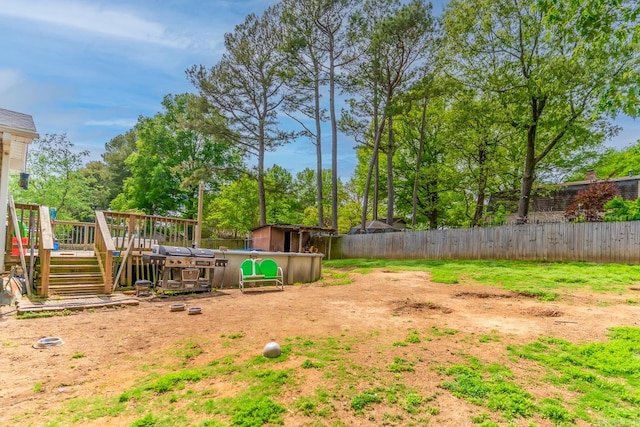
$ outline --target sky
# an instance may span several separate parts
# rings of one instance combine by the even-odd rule
[[[3,59],[0,63],[0,107],[32,115],[40,136],[65,133],[78,151],[89,150],[89,160],[100,160],[106,142],[134,127],[139,116],[152,116],[162,110],[161,101],[165,95],[197,91],[186,78],[185,71],[193,65],[213,66],[224,51],[224,34],[231,31],[251,12],[259,14],[277,0],[27,0],[0,0],[0,51]],[[306,167],[315,169],[315,147],[305,140],[279,148],[277,152],[267,154],[267,166],[277,163],[294,174]],[[640,137],[640,122],[622,116],[616,123],[624,129],[606,144],[619,149],[634,144]],[[356,163],[353,139],[347,136],[339,135],[339,174],[346,179],[352,174]],[[330,143],[328,137],[323,150],[325,169],[330,167]],[[439,14],[445,0],[436,0],[433,11]]]

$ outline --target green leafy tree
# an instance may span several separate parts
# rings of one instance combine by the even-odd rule
[[[292,78],[287,82],[291,89],[288,105],[288,109],[299,112],[313,121],[313,126],[308,126],[303,122],[292,115],[291,117],[300,122],[305,130],[305,134],[309,137],[316,149],[316,198],[317,216],[319,224],[324,223],[324,184],[322,180],[322,124],[326,119],[325,109],[321,106],[322,86],[326,84],[327,80],[323,65],[328,59],[328,55],[322,44],[322,33],[316,24],[325,12],[323,1],[311,0],[284,0],[283,20],[287,35],[284,48],[289,58],[288,64],[292,69]]]
[[[629,221],[640,220],[640,198],[633,200],[623,200],[621,196],[617,196],[605,203],[604,207],[605,211],[604,218],[605,221]]]
[[[351,133],[365,135],[372,131],[370,136],[362,139],[367,142],[371,141],[372,154],[365,184],[362,214],[362,228],[366,222],[367,208],[372,177],[377,173],[380,151],[384,150],[388,159],[387,164],[387,222],[393,222],[395,197],[393,161],[396,149],[393,121],[398,114],[398,97],[404,91],[419,77],[418,64],[427,59],[434,41],[435,27],[430,5],[418,0],[405,4],[390,0],[375,0],[366,2],[362,14],[359,18],[358,34],[363,53],[348,67],[352,72],[348,87],[350,91],[359,97],[350,100],[349,104],[351,115],[345,119],[345,129]],[[382,147],[385,130],[388,134],[385,147]],[[374,209],[373,219],[376,219],[377,209]],[[373,206],[377,205],[375,193]]]
[[[350,20],[362,4],[362,0],[285,0],[285,22],[289,30],[290,38],[289,46],[294,47],[299,66],[307,70],[300,74],[302,80],[308,79],[308,89],[314,91],[309,99],[310,111],[314,115],[315,127],[314,135],[317,152],[321,151],[321,130],[318,126],[320,115],[320,89],[324,86],[328,92],[328,106],[331,135],[331,221],[333,228],[338,229],[339,183],[338,176],[338,130],[337,93],[341,85],[341,69],[354,58],[350,53],[351,45],[349,40]],[[319,156],[316,172],[318,195],[325,186],[320,178],[322,166]],[[318,209],[318,223],[323,224],[323,209]],[[317,206],[322,204],[318,199]]]
[[[91,211],[100,210],[106,210],[109,206],[111,200],[110,197],[110,192],[107,186],[109,185],[109,172],[105,164],[99,161],[91,161],[83,168],[78,171],[85,179],[87,190],[91,193],[90,204]],[[90,218],[86,218],[86,220],[91,221],[95,220],[92,213]],[[79,220],[85,220],[85,218]]]
[[[293,182],[292,187],[294,196],[303,210],[304,216],[302,223],[308,225],[315,224],[326,227],[331,227],[331,219],[325,218],[322,223],[319,220],[319,212],[317,208],[314,190],[317,180],[317,172],[308,168],[297,173]],[[325,188],[330,187],[332,180],[332,174],[330,169],[326,169],[322,171],[321,179]],[[323,199],[323,203],[325,210],[331,209],[331,199]],[[342,189],[342,183],[338,179],[339,189]]]
[[[255,156],[257,160],[256,172],[260,225],[266,224],[267,216],[265,185],[265,153],[289,141],[295,135],[290,132],[284,132],[278,128],[278,114],[287,96],[285,83],[289,78],[286,72],[286,55],[282,52],[283,36],[281,21],[281,4],[269,8],[260,16],[253,14],[248,15],[243,23],[236,26],[234,32],[225,34],[225,43],[226,51],[219,62],[209,69],[201,65],[187,70],[187,74],[190,80],[199,90],[202,96],[225,116],[232,131],[229,135],[233,143],[247,155]]]
[[[116,198],[122,192],[125,180],[132,175],[129,168],[126,164],[126,160],[130,155],[136,151],[137,134],[135,127],[126,133],[115,137],[105,144],[105,151],[102,155],[102,160],[105,167],[105,171],[101,172],[102,184],[106,193],[103,197],[107,199],[106,205],[101,202],[99,204],[99,209],[107,209],[109,206],[109,202]]]
[[[451,184],[457,185],[460,179],[446,179],[453,167],[451,162],[445,163],[448,146],[447,131],[450,119],[446,110],[446,100],[440,96],[429,97],[426,93],[414,100],[406,100],[412,104],[404,115],[395,121],[397,139],[402,142],[393,162],[397,181],[397,203],[398,213],[402,216],[410,216],[412,228],[418,227],[418,224],[428,223],[428,228],[435,229],[442,223],[446,207],[443,203],[446,198],[443,193],[452,191]]]
[[[208,189],[215,188],[227,179],[230,165],[239,164],[239,157],[228,142],[210,135],[204,135],[197,130],[198,126],[193,125],[189,107],[191,102],[197,99],[194,95],[184,94],[175,96],[167,95],[163,101],[164,111],[151,118],[140,118],[136,128],[136,133],[138,137],[137,150],[128,157],[125,163],[133,175],[125,180],[123,194],[112,202],[112,208],[117,210],[140,209],[148,214],[194,216],[197,208],[198,184],[202,180]]]
[[[24,203],[32,203],[56,208],[58,213],[56,218],[68,220],[84,220],[93,219],[93,212],[90,206],[95,202],[89,186],[95,181],[91,176],[84,176],[80,171],[83,165],[83,160],[90,154],[86,150],[78,152],[74,149],[74,144],[68,140],[66,134],[48,134],[33,142],[27,155],[27,168],[30,173],[29,186],[28,190],[14,192],[16,201]]]
[[[474,227],[482,224],[490,194],[502,191],[510,191],[516,186],[519,167],[519,154],[516,131],[511,126],[504,126],[503,112],[497,99],[489,93],[480,94],[462,87],[456,87],[454,92],[448,117],[448,150],[446,163],[452,165],[457,174],[453,178],[457,185],[456,191],[461,195],[467,208],[464,215],[468,225]]]
[[[621,150],[610,148],[606,150],[589,163],[581,170],[570,176],[569,180],[574,181],[584,180],[586,170],[593,170],[598,177],[609,178],[620,177],[630,175],[636,175],[640,174],[640,139],[637,143]]]
[[[247,235],[250,230],[259,226],[257,191],[257,183],[247,175],[222,188],[219,195],[214,196],[206,208],[206,226],[215,230],[218,235],[238,237]],[[298,187],[290,173],[277,164],[266,170],[265,179],[265,184],[268,209],[267,223],[296,224],[304,223],[305,210],[309,207],[297,191]],[[314,196],[310,195],[311,207],[314,203]]]
[[[256,181],[247,176],[243,176],[237,180],[222,188],[220,192],[206,207],[205,220],[208,226],[217,231],[217,234],[224,236],[230,236],[235,238],[247,236],[250,230],[251,230],[259,225],[259,215],[257,191],[257,186]]]
[[[267,198],[269,202],[269,206],[267,219],[269,223],[292,224],[301,224],[304,219],[304,210],[306,207],[297,196],[294,185],[294,180],[291,174],[287,170],[277,165],[275,165],[267,170],[266,179]]]
[[[520,222],[525,222],[529,209],[530,195],[541,164],[549,157],[569,157],[587,146],[600,143],[612,130],[607,119],[621,109],[633,114],[632,101],[638,83],[637,22],[624,3],[593,0],[585,2],[567,2],[527,0],[452,0],[447,7],[443,20],[446,33],[445,44],[450,74],[467,86],[496,97],[507,119],[505,123],[518,132],[522,154],[520,201],[517,214]]]

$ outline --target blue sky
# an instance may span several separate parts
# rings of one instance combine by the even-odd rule
[[[160,102],[165,95],[196,91],[186,78],[185,70],[195,64],[214,65],[223,51],[223,37],[250,12],[260,13],[277,0],[137,0],[133,1],[109,0],[0,0],[0,48],[3,58],[0,68],[0,107],[32,115],[39,133],[66,133],[77,149],[91,151],[90,160],[100,160],[106,142],[130,129],[140,116],[152,116],[161,109]],[[315,168],[315,148],[307,141],[283,147],[267,156],[267,164],[277,163],[294,173],[306,167]],[[619,148],[635,143],[640,137],[640,122],[623,117],[617,123],[625,129],[607,145]],[[352,138],[340,136],[340,175],[348,179],[356,164]],[[324,150],[325,168],[330,166],[330,149],[328,145]],[[434,1],[436,14],[441,11],[443,0]]]

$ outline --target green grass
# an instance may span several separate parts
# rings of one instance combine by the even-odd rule
[[[450,335],[454,335],[458,333],[458,331],[454,329],[447,328],[443,328],[441,329],[435,326],[433,326],[429,329],[429,333],[434,336],[439,337]]]
[[[383,390],[368,390],[360,393],[353,397],[350,404],[351,408],[356,411],[361,411],[367,407],[373,404],[382,402],[382,396],[377,393]]]
[[[410,332],[405,340],[408,343],[417,343],[421,342],[419,330],[412,330]]]
[[[221,337],[226,337],[230,339],[239,339],[244,337],[244,333],[232,333],[228,335],[221,335]]]
[[[323,268],[322,277],[319,283],[323,286],[341,286],[350,284],[352,281],[348,273],[335,270],[328,268]]]
[[[555,426],[569,426],[579,422],[588,425],[632,426],[640,416],[640,328],[613,328],[608,341],[573,343],[547,336],[525,345],[498,347],[492,357],[500,356],[500,363],[486,361],[470,353],[484,337],[440,327],[409,330],[407,337],[423,337],[433,333],[448,352],[438,358],[425,338],[417,345],[403,341],[407,347],[379,343],[380,331],[359,335],[283,338],[282,355],[271,360],[258,354],[231,353],[202,364],[203,354],[198,352],[198,365],[189,355],[206,343],[192,339],[177,343],[173,350],[165,353],[173,362],[141,366],[136,383],[113,398],[99,396],[71,399],[63,409],[47,414],[50,426],[80,424],[89,422],[118,424],[126,416],[136,426],[240,426],[285,425],[287,412],[293,414],[310,426],[334,426],[354,424],[401,426],[437,425],[440,412],[448,413],[452,395],[473,405],[468,421],[481,426],[535,425],[535,420],[543,419]],[[432,383],[416,377],[418,372],[431,372],[440,378],[436,383],[438,391],[433,394]],[[492,330],[486,342],[500,342],[505,338]],[[532,365],[524,375],[520,366],[525,360]],[[32,388],[35,393],[45,390],[39,382]],[[20,424],[34,425],[26,417]],[[548,391],[539,393],[541,386]]]
[[[442,382],[441,387],[452,392],[454,396],[465,399],[474,404],[485,407],[491,410],[500,412],[505,419],[509,420],[517,418],[528,418],[534,415],[536,409],[534,397],[515,382],[508,380],[513,376],[507,367],[496,365],[485,365],[475,359],[469,364],[462,364],[454,365],[443,370],[446,375],[452,379]]]
[[[415,372],[414,363],[408,361],[404,359],[399,357],[395,357],[393,363],[388,365],[388,371],[397,373],[401,372]]]
[[[516,357],[532,360],[546,367],[549,371],[546,381],[557,386],[577,392],[576,398],[568,403],[573,408],[570,412],[557,402],[548,402],[543,416],[550,419],[557,418],[572,420],[578,418],[588,422],[594,422],[593,412],[599,414],[599,425],[631,425],[631,421],[640,419],[640,329],[628,327],[612,328],[608,341],[576,344],[556,338],[542,338],[527,345],[509,347],[510,352]]]
[[[490,333],[492,334],[483,334],[478,337],[478,341],[481,343],[498,342],[501,340],[499,335],[495,332]]]
[[[640,328],[622,327],[612,329],[608,341],[573,343],[554,337],[545,337],[524,345],[509,345],[509,336],[494,330],[484,334],[475,334],[429,322],[392,337],[377,329],[357,336],[346,329],[341,335],[318,337],[295,336],[281,338],[282,355],[273,359],[263,358],[260,347],[248,355],[243,332],[220,335],[223,356],[209,360],[205,349],[212,344],[203,339],[187,338],[162,354],[171,360],[140,365],[135,385],[119,391],[119,396],[71,399],[63,410],[48,413],[49,425],[80,425],[86,422],[119,424],[124,419],[135,426],[283,426],[289,413],[309,426],[383,425],[396,426],[438,425],[440,411],[447,415],[452,397],[470,402],[468,422],[481,426],[537,425],[541,420],[554,426],[586,425],[609,426],[633,426],[640,417]],[[329,260],[333,268],[358,268],[349,272],[335,271],[326,283],[347,282],[353,272],[363,274],[376,268],[430,271],[433,278],[452,284],[472,283],[499,287],[546,300],[556,295],[582,289],[597,292],[620,292],[639,280],[640,274],[635,266],[568,263],[389,261],[361,260],[361,265]],[[490,344],[492,353],[490,360],[484,360],[473,352],[485,352]],[[17,424],[34,425],[26,414]],[[44,391],[45,387],[39,383],[32,388],[34,392]],[[429,381],[417,375],[432,375]]]
[[[179,345],[179,346],[176,350],[176,354],[179,358],[183,359],[183,365],[186,365],[186,363],[200,355],[203,351],[201,345],[190,339],[188,339]]]
[[[17,319],[29,319],[46,318],[60,316],[68,316],[74,313],[70,310],[65,309],[65,310],[44,311],[34,312],[26,312],[15,315]]]
[[[367,259],[323,260],[323,266],[337,269],[348,268],[355,272],[365,274],[375,268],[382,268],[396,270],[430,271],[432,281],[445,284],[472,283],[498,287],[516,292],[529,293],[542,299],[551,300],[556,296],[554,291],[589,290],[595,292],[617,292],[624,291],[630,286],[640,282],[640,271],[635,265],[617,264],[601,264],[581,262],[563,263],[512,261],[414,260]]]

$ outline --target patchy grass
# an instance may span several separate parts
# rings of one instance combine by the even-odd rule
[[[542,338],[532,343],[522,346],[512,346],[508,348],[514,356],[535,361],[550,370],[545,381],[556,386],[576,392],[575,398],[565,403],[571,409],[567,409],[558,402],[554,401],[547,402],[545,416],[550,419],[554,418],[581,419],[587,422],[602,420],[599,425],[632,425],[631,422],[640,419],[640,328],[618,327],[611,330],[609,341],[603,342],[575,344],[556,338]],[[593,417],[593,412],[605,417]]]
[[[64,309],[66,310],[38,311],[40,312],[28,312],[17,314],[16,317],[18,319],[27,319],[46,318],[60,316],[68,316],[74,313],[70,310]]]
[[[355,272],[365,274],[375,268],[398,270],[426,271],[431,273],[431,281],[448,284],[469,283],[495,286],[516,292],[527,293],[548,301],[557,298],[557,290],[566,291],[579,289],[597,292],[621,292],[640,281],[640,272],[635,265],[617,264],[601,264],[581,262],[564,263],[512,261],[416,260],[367,259],[323,260],[323,265],[334,269],[348,268]]]
[[[344,272],[329,268],[325,268],[323,265],[322,278],[318,283],[323,286],[342,286],[347,285],[353,283],[348,272]]]
[[[452,392],[454,396],[465,399],[474,404],[485,407],[493,411],[500,412],[504,419],[509,420],[520,418],[529,418],[534,415],[536,409],[534,396],[527,392],[519,385],[512,381],[513,375],[508,367],[494,364],[486,365],[475,358],[464,364],[457,364],[441,370],[452,380],[442,382],[441,387]]]
[[[98,396],[70,399],[63,409],[45,414],[50,425],[108,424],[146,426],[274,426],[288,424],[287,416],[295,416],[300,425],[319,426],[372,425],[402,426],[443,425],[439,415],[450,411],[451,396],[471,403],[468,423],[485,426],[538,425],[543,419],[557,427],[576,424],[630,426],[640,417],[640,328],[615,328],[606,342],[571,343],[554,337],[541,338],[525,345],[511,346],[499,344],[506,338],[495,331],[481,336],[436,326],[409,329],[403,341],[380,341],[384,333],[380,331],[352,335],[346,332],[338,336],[282,338],[282,355],[272,359],[234,349],[219,357],[205,361],[207,341],[194,339],[178,342],[171,350],[162,350],[162,362],[139,367],[134,385],[123,389],[114,397]],[[490,362],[472,354],[479,342],[492,342],[496,348]],[[446,346],[447,352],[438,356],[430,347],[430,337]],[[25,414],[18,421],[25,425],[39,425],[30,418],[41,414]],[[40,383],[33,386],[33,392],[43,392],[44,386]],[[525,372],[521,366],[525,362],[531,365]]]

